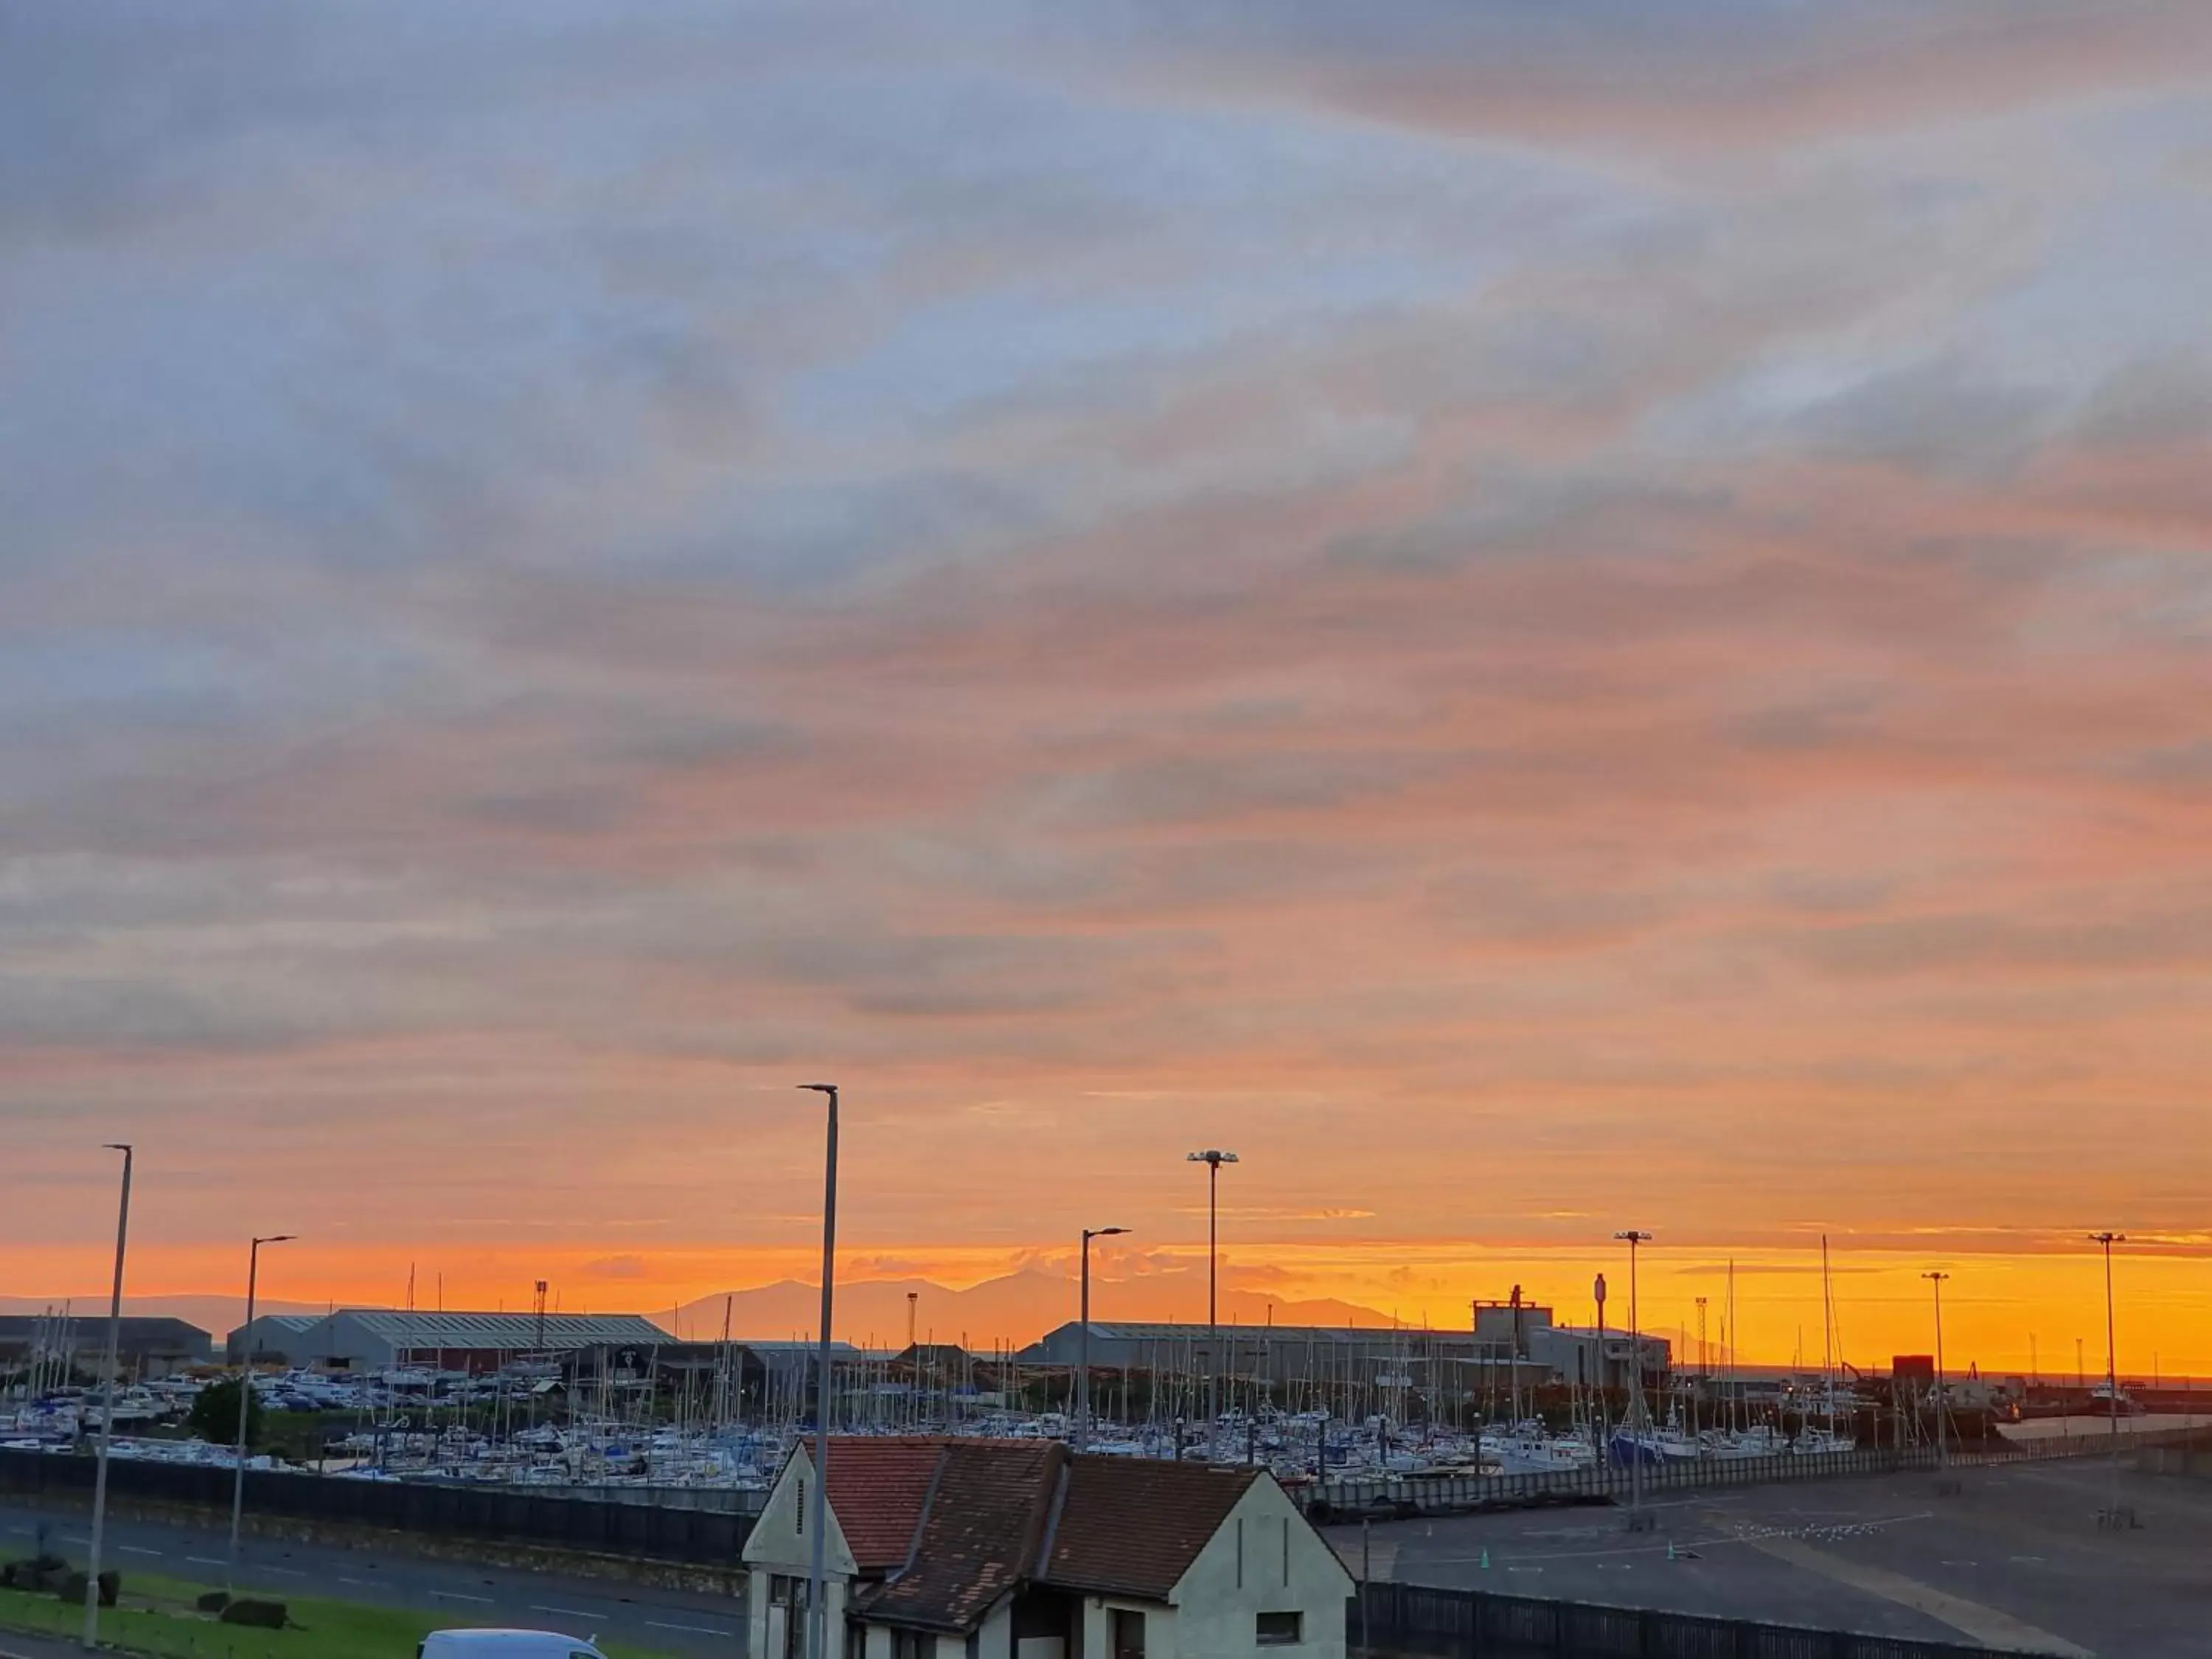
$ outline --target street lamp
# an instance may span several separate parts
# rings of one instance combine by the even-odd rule
[[[807,1659],[824,1659],[827,1635],[824,1604],[825,1592],[826,1474],[830,1413],[836,1204],[838,1152],[838,1085],[811,1082],[797,1087],[826,1096],[827,1113],[821,1300],[816,1378],[817,1451],[810,1564],[810,1592],[806,1644]]]
[[[2090,1241],[2099,1243],[2103,1248],[2107,1308],[2108,1404],[2113,1503],[2116,1513],[2119,1497],[2119,1398],[2117,1380],[2112,1250],[2115,1243],[2126,1242],[2126,1236],[2109,1230],[2090,1235]]]
[[[1633,1392],[1630,1408],[1631,1467],[1631,1530],[1638,1524],[1642,1499],[1642,1464],[1646,1448],[1642,1431],[1644,1415],[1644,1381],[1638,1295],[1638,1255],[1639,1244],[1652,1240],[1650,1232],[1632,1229],[1615,1232],[1614,1240],[1628,1243],[1631,1258],[1631,1302],[1630,1318],[1631,1358]]]
[[[1089,1381],[1090,1298],[1090,1244],[1092,1238],[1125,1235],[1131,1230],[1119,1225],[1081,1231],[1080,1292],[1077,1417],[1075,1430],[1075,1450],[1086,1450],[1091,1413]]]
[[[251,1240],[245,1326],[241,1331],[239,1408],[234,1449],[234,1495],[226,1566],[226,1592],[234,1596],[242,1513],[243,1477],[245,1472],[254,1339],[253,1327],[258,1283],[258,1255],[260,1246],[293,1241],[296,1235],[256,1237]]]
[[[100,1577],[101,1570],[105,1504],[115,1402],[116,1376],[119,1364],[119,1324],[134,1151],[130,1144],[107,1143],[102,1149],[119,1151],[123,1155],[118,1234],[105,1364],[102,1419],[90,1536],[82,1645],[87,1652],[97,1646]]]
[[[1208,1367],[1209,1370],[1207,1453],[1211,1458],[1218,1423],[1219,1346],[1216,1269],[1218,1243],[1218,1178],[1221,1165],[1239,1162],[1237,1152],[1210,1149],[1188,1153],[1186,1161],[1206,1164],[1209,1168],[1209,1264],[1208,1285],[1209,1335]]]
[[[1945,1434],[1944,1416],[1947,1397],[1942,1318],[1941,1285],[1953,1275],[1936,1270],[1932,1270],[1921,1275],[1933,1285],[1936,1327],[1936,1397],[1938,1462],[1938,1469],[1948,1468],[1948,1449]]]

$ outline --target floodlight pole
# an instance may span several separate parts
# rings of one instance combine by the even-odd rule
[[[108,1143],[103,1149],[119,1151],[123,1155],[118,1233],[103,1382],[103,1411],[89,1540],[82,1646],[87,1652],[95,1649],[98,1638],[99,1582],[102,1568],[105,1508],[115,1407],[117,1372],[119,1366],[119,1327],[134,1151],[131,1144]]]
[[[825,1096],[827,1112],[821,1298],[816,1372],[817,1433],[806,1652],[808,1659],[825,1659],[827,1645],[825,1537],[827,1522],[826,1478],[831,1392],[830,1380],[836,1206],[838,1156],[838,1085],[817,1083],[797,1086]]]

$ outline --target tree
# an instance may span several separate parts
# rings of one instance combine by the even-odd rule
[[[240,1380],[224,1377],[204,1387],[194,1400],[186,1419],[186,1426],[197,1437],[214,1444],[234,1445],[237,1435]],[[257,1395],[248,1395],[246,1447],[250,1452],[263,1443],[263,1409]]]

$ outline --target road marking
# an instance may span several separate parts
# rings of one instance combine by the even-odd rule
[[[70,1536],[65,1535],[61,1541],[67,1543],[82,1546],[88,1546],[88,1539],[82,1537]]]
[[[458,1600],[489,1606],[494,1598],[463,1593],[433,1589],[428,1593],[432,1597]]]
[[[528,1610],[559,1616],[592,1620],[602,1620],[608,1616],[604,1613],[541,1604],[532,1604]]]
[[[335,1581],[340,1583],[361,1587],[371,1587],[371,1581],[366,1581],[355,1578],[341,1577]]]
[[[646,1620],[645,1624],[649,1627],[691,1633],[705,1634],[727,1638],[735,1633],[726,1629],[686,1624]]]
[[[185,1559],[191,1564],[210,1565],[226,1565],[224,1559],[189,1556]]]
[[[158,1550],[131,1546],[118,1546],[119,1552],[150,1557],[160,1558],[163,1553]]]
[[[303,1577],[308,1576],[305,1571],[276,1566],[264,1566],[258,1571],[265,1573],[277,1575]]]

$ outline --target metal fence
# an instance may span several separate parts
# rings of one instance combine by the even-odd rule
[[[1294,1489],[1293,1497],[1316,1522],[1372,1516],[1443,1515],[1540,1504],[1614,1501],[1628,1497],[1633,1476],[1628,1468],[1593,1468],[1484,1477],[1407,1475],[1338,1480]],[[1646,1493],[1937,1469],[1936,1449],[1925,1447],[1740,1458],[1702,1458],[1648,1467],[1640,1472]],[[1948,1466],[1960,1470],[2108,1453],[2111,1442],[2104,1434],[2002,1443],[2000,1449],[1951,1450]],[[2129,1451],[2188,1443],[2201,1430],[2179,1429],[2129,1435],[2123,1445]]]
[[[252,1515],[401,1531],[420,1535],[500,1541],[622,1555],[678,1564],[735,1567],[757,1510],[760,1493],[732,1493],[743,1505],[717,1498],[714,1507],[562,1495],[559,1490],[441,1482],[350,1480],[300,1472],[247,1470],[244,1501]],[[234,1474],[223,1467],[116,1460],[110,1462],[110,1496],[227,1512]],[[91,1496],[97,1461],[88,1455],[0,1449],[0,1492],[32,1496]]]
[[[1790,1626],[1722,1618],[1386,1583],[1363,1585],[1348,1607],[1348,1642],[1375,1652],[1452,1659],[1990,1659],[2000,1651],[1981,1646]]]

